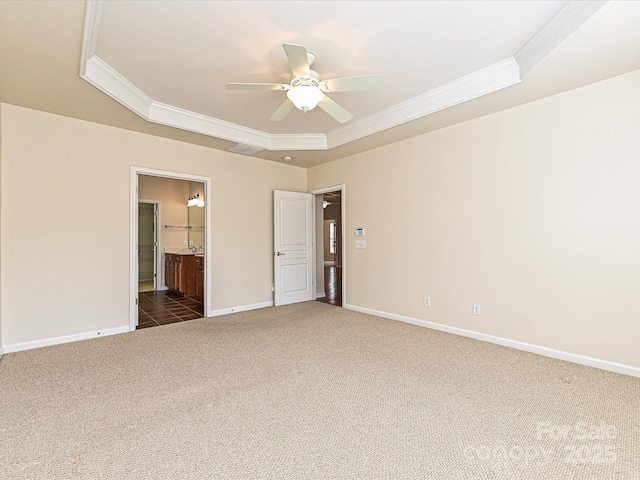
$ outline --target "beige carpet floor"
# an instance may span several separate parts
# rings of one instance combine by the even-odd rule
[[[309,302],[169,325],[109,337],[5,355],[0,362],[0,479],[636,479],[640,478],[640,380],[359,313],[316,302]]]

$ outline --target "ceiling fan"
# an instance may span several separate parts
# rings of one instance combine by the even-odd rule
[[[295,108],[306,112],[318,106],[340,123],[344,123],[354,118],[349,112],[324,94],[333,92],[362,90],[380,88],[382,84],[381,76],[377,74],[352,77],[347,77],[321,81],[319,75],[310,68],[315,62],[316,57],[303,46],[292,44],[282,44],[292,70],[291,80],[289,84],[267,83],[226,83],[227,90],[266,90],[287,91],[287,99],[269,119],[273,121],[281,121]]]

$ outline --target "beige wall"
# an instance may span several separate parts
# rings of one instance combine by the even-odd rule
[[[346,240],[347,296],[345,304],[460,328],[640,368],[640,122],[640,71],[626,75],[308,170],[309,190],[346,183]],[[354,249],[354,227],[366,226],[367,249]],[[481,316],[471,315],[473,303],[481,304]],[[423,296],[431,296],[432,307],[422,307]]]
[[[188,230],[184,228],[164,228],[164,225],[180,227],[187,226],[188,222],[188,213],[187,200],[189,196],[189,181],[146,175],[139,175],[138,184],[139,200],[151,200],[160,202],[160,215],[158,228],[160,233],[161,248],[184,248],[184,242],[188,240]]]
[[[2,196],[3,198],[2,189],[2,151],[3,153],[2,144],[2,116],[3,104],[0,103],[0,242],[2,237],[1,233],[2,229]],[[3,349],[2,322],[2,310],[0,307],[0,358],[2,357],[3,353]],[[0,306],[2,305],[2,279],[0,274]],[[0,271],[1,273],[2,257],[0,253]]]
[[[273,189],[306,191],[306,174],[304,169],[54,115],[4,104],[2,108],[2,217],[0,246],[2,294],[1,310],[3,345],[9,345],[126,326],[129,321],[130,168],[134,166],[212,177],[212,215],[216,228],[207,232],[212,238],[213,258],[207,260],[213,274],[211,311],[271,301],[273,242]],[[29,216],[24,215],[24,195],[33,199]]]
[[[640,303],[640,187],[640,71],[305,171],[293,167],[7,105],[0,105],[0,202],[0,332],[4,346],[128,325],[129,298],[129,226],[130,166],[136,166],[212,177],[212,223],[207,232],[212,238],[212,310],[262,303],[272,300],[272,193],[274,189],[305,191],[346,183],[346,304],[469,330],[613,362],[639,367]],[[367,249],[354,249],[354,227],[365,226]],[[25,217],[22,198],[30,195],[36,207]],[[481,316],[471,315],[472,303],[482,304]],[[424,295],[431,296],[432,308],[421,307]]]

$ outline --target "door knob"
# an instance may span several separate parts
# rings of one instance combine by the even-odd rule
[[[277,252],[276,255],[279,256],[283,256],[286,254],[283,252]]]

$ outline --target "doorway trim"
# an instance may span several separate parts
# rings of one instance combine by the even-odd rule
[[[342,246],[342,305],[346,305],[347,295],[346,297],[347,290],[346,286],[347,266],[346,239],[346,184],[341,184],[328,187],[310,190],[309,193],[316,195],[316,206],[318,203],[318,199],[322,205],[322,200],[317,198],[325,193],[340,191],[341,193],[341,226],[342,232],[341,236]],[[324,264],[318,266],[317,255],[316,258],[316,270],[320,268],[324,271]],[[317,297],[318,282],[316,280],[316,299]],[[316,233],[316,237],[323,233]],[[318,248],[318,243],[316,240],[316,247]]]
[[[209,230],[212,224],[211,191],[211,177],[161,170],[132,166],[130,172],[130,251],[129,273],[130,283],[129,318],[129,331],[135,331],[138,319],[138,272],[137,249],[138,223],[138,179],[139,175],[153,176],[188,181],[200,182],[204,184],[205,202],[205,275],[204,286],[205,290],[204,301],[204,308],[205,316],[210,316],[208,310],[212,304],[211,292],[209,288],[212,284],[212,253],[211,236]]]

